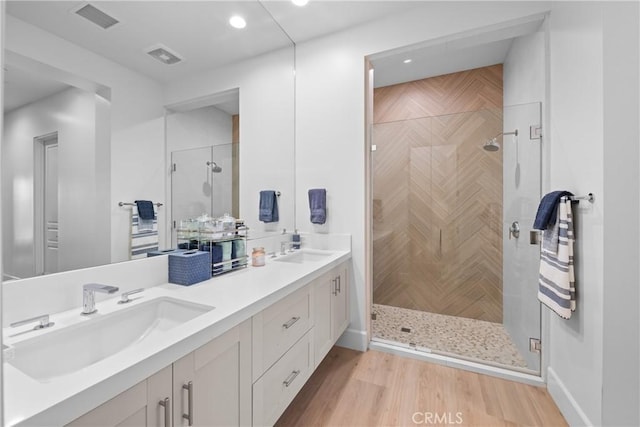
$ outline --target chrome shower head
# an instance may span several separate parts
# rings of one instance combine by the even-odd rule
[[[494,138],[487,140],[483,146],[484,151],[494,152],[500,150],[500,146],[495,136]]]
[[[210,166],[213,173],[218,173],[222,172],[222,168],[216,164],[217,163],[211,161],[207,161],[207,166]]]
[[[207,162],[207,166],[210,166],[211,168],[211,172],[215,173],[219,173],[222,172],[222,168],[215,162]]]
[[[499,151],[501,147],[497,141],[497,138],[502,135],[513,135],[517,137],[518,135],[518,129],[513,130],[515,131],[509,132],[501,132],[492,138],[485,141],[483,148],[485,151],[494,152]]]

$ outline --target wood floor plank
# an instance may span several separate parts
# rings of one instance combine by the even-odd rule
[[[415,426],[419,425],[438,426],[460,425],[465,426],[567,426],[566,422],[545,389],[502,379],[376,351],[359,352],[339,347],[334,347],[278,421],[275,426]]]

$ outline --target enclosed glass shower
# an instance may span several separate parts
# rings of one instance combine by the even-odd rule
[[[373,339],[435,353],[536,374],[540,368],[539,352],[530,352],[530,345],[540,339],[540,308],[536,297],[539,248],[529,234],[540,196],[541,141],[536,130],[541,122],[540,103],[374,124],[373,128],[372,179]]]

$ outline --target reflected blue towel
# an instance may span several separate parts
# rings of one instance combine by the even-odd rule
[[[264,190],[260,191],[259,214],[259,220],[266,223],[277,222],[279,221],[279,216],[276,192],[272,190]]]
[[[324,224],[326,221],[326,189],[310,189],[308,192],[309,199],[310,215],[310,219],[311,223],[316,224]]]
[[[533,228],[539,230],[546,230],[549,226],[553,227],[555,225],[559,202],[561,197],[566,196],[573,196],[572,192],[564,191],[555,191],[545,195],[541,200],[535,217]]]
[[[155,218],[155,214],[154,207],[152,201],[144,200],[136,200],[135,203],[137,207],[139,218],[143,220],[152,220]]]

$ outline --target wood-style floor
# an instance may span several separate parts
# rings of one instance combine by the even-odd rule
[[[433,425],[496,426],[563,426],[567,425],[546,389],[376,351],[370,351],[363,353],[339,347],[334,347],[278,421],[275,426],[400,426]]]

